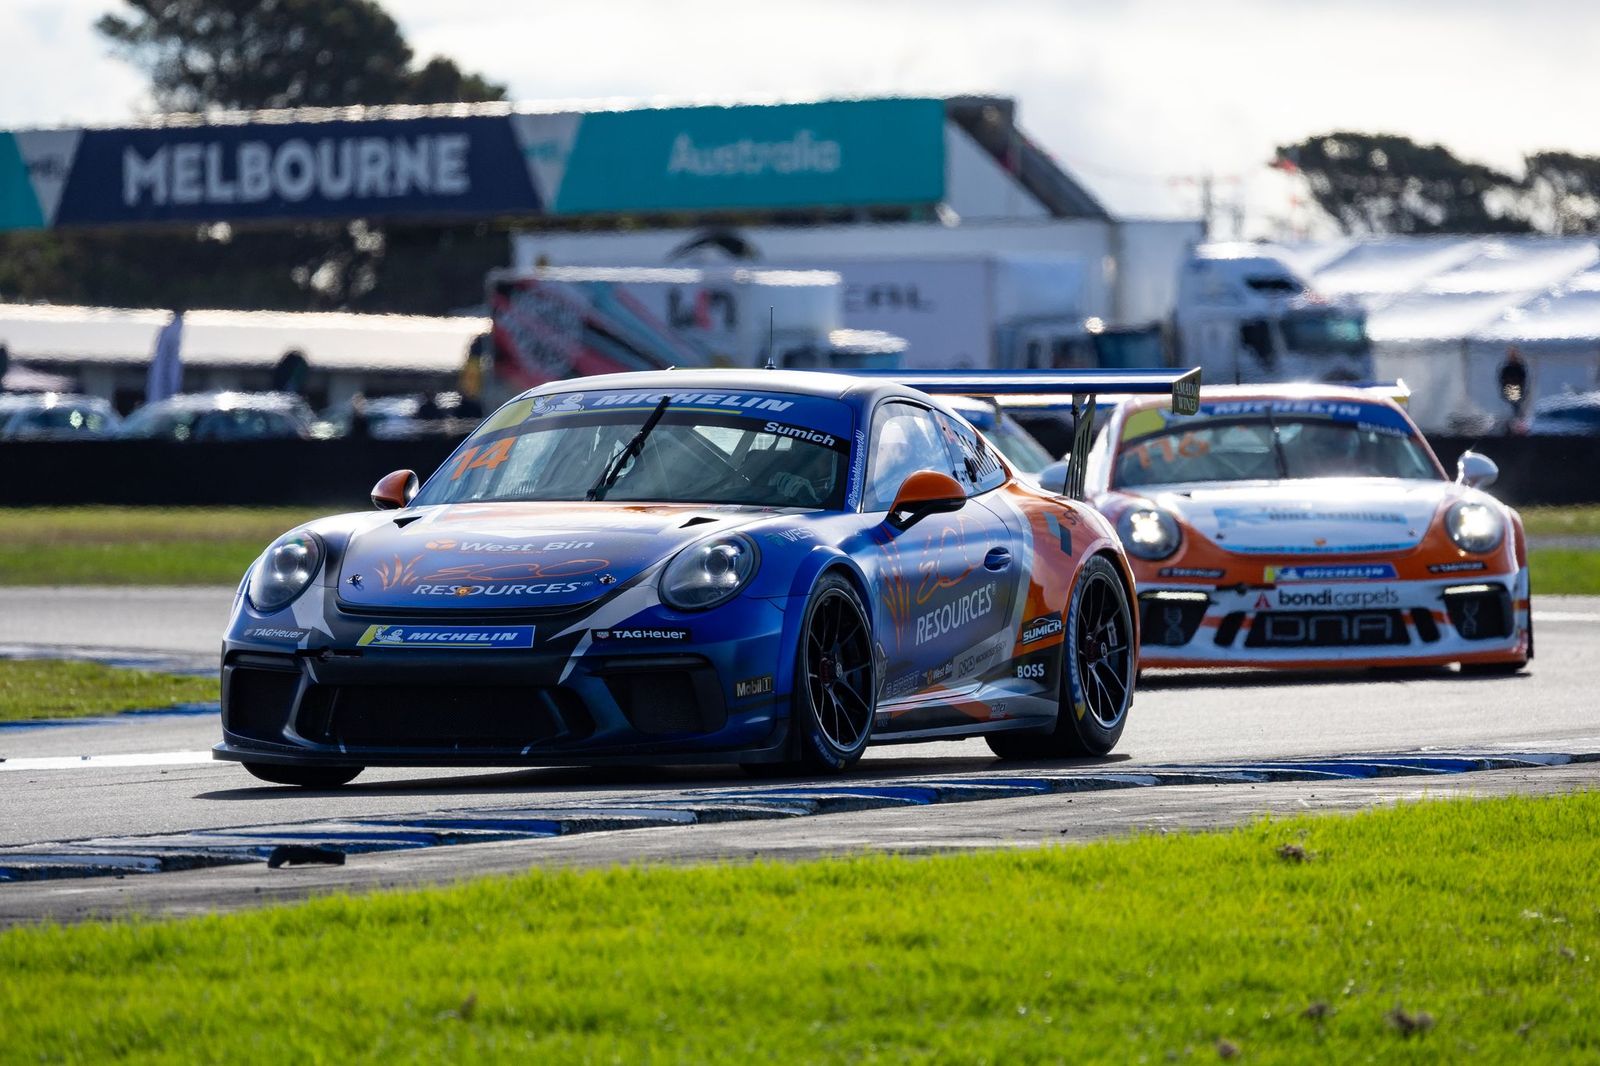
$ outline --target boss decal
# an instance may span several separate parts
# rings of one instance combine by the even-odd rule
[[[1057,617],[1044,616],[1025,623],[1020,642],[1025,645],[1034,643],[1063,632],[1063,622]]]
[[[1025,662],[1017,663],[1015,667],[1015,675],[1018,679],[1041,680],[1045,679],[1047,675],[1047,664],[1041,661],[1036,662]]]
[[[591,630],[592,639],[597,642],[652,641],[681,642],[691,640],[690,630],[686,628],[664,627],[644,627],[642,628],[616,628]]]
[[[734,687],[735,698],[743,698],[772,693],[774,685],[774,675],[762,675],[757,677],[736,681]]]

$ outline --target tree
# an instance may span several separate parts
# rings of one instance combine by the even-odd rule
[[[1529,212],[1542,230],[1556,234],[1600,234],[1600,157],[1575,155],[1567,152],[1545,151],[1526,156],[1527,174],[1525,181],[1530,202]]]
[[[149,73],[156,103],[168,111],[238,110],[502,100],[506,87],[463,72],[451,61],[437,56],[419,69],[397,23],[373,0],[126,0],[133,16],[112,13],[101,16],[95,27],[129,60]]]
[[[1311,137],[1297,144],[1279,147],[1275,165],[1304,173],[1315,201],[1348,234],[1514,233],[1533,231],[1525,209],[1525,188],[1519,180],[1483,165],[1462,160],[1440,145],[1420,145],[1403,136],[1340,131]]]

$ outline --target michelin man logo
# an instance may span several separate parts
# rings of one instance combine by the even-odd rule
[[[578,412],[584,410],[579,394],[570,394],[539,395],[533,398],[533,405],[528,418],[537,417],[548,414]]]

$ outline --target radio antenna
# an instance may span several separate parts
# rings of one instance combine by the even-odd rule
[[[775,305],[769,305],[769,337],[765,363],[763,369],[776,369],[774,361],[775,337]]]

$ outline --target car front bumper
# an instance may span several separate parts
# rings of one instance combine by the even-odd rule
[[[1324,668],[1517,662],[1532,657],[1532,641],[1526,568],[1515,573],[1423,581],[1357,582],[1311,585],[1205,587],[1190,583],[1140,584],[1141,666],[1157,668],[1235,667]]]
[[[533,630],[553,635],[519,649],[388,647],[360,643],[373,620],[329,610],[291,646],[244,635],[296,632],[292,618],[273,626],[240,607],[224,644],[222,671],[222,742],[213,749],[217,759],[265,763],[382,766],[553,765],[612,763],[761,762],[785,757],[793,642],[784,632],[786,601],[747,599],[687,621],[657,609],[610,630],[603,644],[579,620],[540,621]],[[689,630],[694,639],[621,638],[622,632],[647,632],[652,628]],[[452,618],[440,628],[509,625],[472,618]]]

